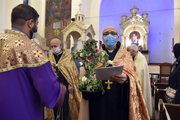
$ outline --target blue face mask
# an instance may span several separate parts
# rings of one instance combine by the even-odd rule
[[[107,47],[111,48],[115,46],[117,42],[116,39],[116,37],[110,34],[108,36],[104,37],[104,43]]]

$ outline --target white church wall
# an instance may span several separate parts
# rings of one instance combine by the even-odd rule
[[[1,17],[0,22],[1,23],[0,26],[0,33],[4,33],[4,30],[7,29],[11,29],[11,13],[13,8],[19,4],[23,3],[23,0],[1,0],[0,3],[0,13]]]
[[[11,29],[11,13],[13,8],[19,4],[23,3],[23,0],[5,0],[5,13],[6,11],[5,16],[6,16],[5,19],[5,29]]]
[[[100,8],[101,0],[72,0],[71,16],[73,19],[75,16],[75,15],[79,9],[79,3],[82,3],[82,12],[85,16],[85,23],[88,24],[92,24],[95,31],[95,35],[96,34],[94,38],[94,39],[99,40],[99,12]]]
[[[79,3],[81,3],[81,0],[71,0],[71,18],[75,18],[75,14],[78,12],[79,8]],[[84,12],[83,11],[83,13],[84,13]]]
[[[3,33],[4,33],[5,21],[4,17],[5,19],[5,0],[1,0],[0,7],[0,13],[1,17],[0,22],[1,23],[0,26],[0,34]]]
[[[19,4],[23,3],[23,0],[1,0],[0,3],[0,15],[4,17],[1,17],[0,22],[1,23],[0,26],[0,33],[4,33],[4,30],[7,29],[11,29],[11,13],[13,8]],[[45,0],[29,0],[29,5],[30,5],[35,8],[38,12],[40,16],[39,18],[38,33],[43,37],[44,37],[45,31]]]
[[[82,4],[82,13],[85,15],[85,19],[84,23],[87,24],[91,24],[89,20],[89,16],[90,16],[89,12],[91,11],[90,8],[92,1],[86,0],[81,0]]]
[[[175,33],[174,40],[175,43],[180,43],[180,8],[179,10],[180,6],[180,0],[174,0],[174,29]]]
[[[90,5],[89,8],[90,6],[89,11],[90,9],[89,13],[89,17],[87,16],[88,21],[89,19],[89,24],[90,22],[93,26],[96,34],[95,37],[96,40],[100,40],[102,38],[98,37],[103,33],[99,33],[99,29],[100,25],[99,27],[100,24],[99,23],[100,9],[101,4],[101,0],[91,0],[91,4],[88,5]]]
[[[38,28],[38,32],[41,36],[42,37],[44,38],[45,36],[45,18],[46,4],[46,0],[29,0],[29,5],[30,5],[34,8],[35,8],[39,15],[40,15],[38,20],[39,20]]]

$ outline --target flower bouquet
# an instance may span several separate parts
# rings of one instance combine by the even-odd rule
[[[82,49],[78,51],[73,54],[73,59],[81,59],[81,60],[83,64],[82,66],[84,67],[86,72],[85,76],[83,76],[79,83],[79,90],[83,92],[98,92],[96,91],[104,92],[103,85],[102,86],[102,81],[98,80],[96,80],[95,69],[99,62],[103,59],[104,65],[105,66],[109,65],[108,64],[107,62],[109,58],[108,54],[104,51],[99,51],[101,50],[97,49],[97,41],[93,39],[88,39],[84,44],[83,49]]]

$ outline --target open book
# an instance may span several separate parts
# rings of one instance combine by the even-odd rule
[[[99,80],[109,80],[112,78],[110,77],[114,75],[121,74],[123,70],[123,67],[125,66],[116,66],[112,67],[103,67],[97,68],[95,69],[96,79]]]

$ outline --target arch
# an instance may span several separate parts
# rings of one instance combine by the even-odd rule
[[[68,34],[71,35],[74,41],[74,42],[78,42],[77,41],[81,36],[81,34],[80,33],[76,31],[72,31],[72,32]]]
[[[88,32],[86,36],[89,38],[87,39],[92,38],[93,38],[92,33]]]
[[[143,27],[139,25],[130,25],[127,27],[126,28],[123,33],[123,34],[128,33],[126,32],[133,28],[135,27],[145,33],[147,33],[147,32],[144,27]]]
[[[72,27],[72,28],[66,31],[63,31],[63,35],[64,33],[63,38],[63,43],[65,50],[67,47],[67,38],[70,34],[73,38],[73,39],[77,40],[78,38],[78,37],[82,36],[83,33],[81,29],[77,27]]]
[[[65,48],[69,50],[73,47],[76,46],[79,39],[82,35],[78,32],[76,31],[71,31],[71,32],[67,34],[65,38],[66,38],[66,39],[63,40],[65,40],[64,44],[66,47]],[[70,38],[70,42],[70,43],[67,42],[67,37],[68,38]],[[69,43],[71,45],[68,47]],[[70,36],[71,36],[72,37],[70,37]]]

